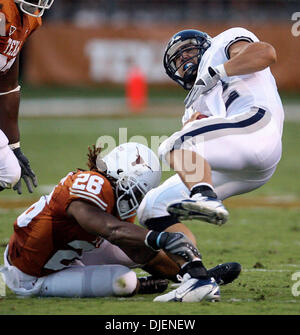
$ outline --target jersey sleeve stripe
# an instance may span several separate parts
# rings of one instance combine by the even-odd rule
[[[239,36],[241,37],[237,37],[233,40],[228,43],[225,48],[225,54],[228,59],[230,59],[229,50],[230,46],[235,43],[241,41],[246,41],[251,43],[255,42],[249,37],[245,36]]]
[[[106,208],[102,206],[99,202],[92,198],[88,196],[81,195],[75,194],[71,192],[70,193],[71,195],[75,195],[79,197],[80,198],[86,199],[94,203],[100,208],[104,211],[106,211]]]
[[[70,195],[72,195],[92,201],[94,203],[103,210],[106,211],[107,207],[108,206],[104,206],[99,200],[99,199],[93,197],[92,198],[90,194],[83,194],[76,192],[70,192]]]
[[[80,194],[89,196],[100,202],[100,203],[105,207],[109,206],[100,198],[93,194],[89,192],[75,189],[71,188],[70,187],[70,191],[74,193],[75,194]]]

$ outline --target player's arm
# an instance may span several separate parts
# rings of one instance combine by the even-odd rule
[[[268,43],[264,42],[257,42],[251,43],[244,41],[240,41],[231,45],[229,49],[229,53],[230,59],[224,63],[224,66],[227,76],[231,76],[248,74],[263,70],[272,64],[276,62],[277,58],[276,52],[273,46]]]
[[[0,75],[0,128],[5,134],[9,140],[9,144],[13,144],[19,142],[20,138],[18,123],[18,119],[20,99],[20,90],[13,91],[19,87],[18,81],[19,73],[19,55],[12,66],[7,73]]]
[[[19,56],[17,56],[15,61],[10,69],[5,73],[0,76],[0,128],[8,138],[10,146],[18,160],[21,168],[21,175],[30,193],[32,193],[33,189],[32,184],[35,188],[37,185],[37,179],[31,168],[28,160],[21,150],[20,143],[20,135],[18,122],[20,99],[20,89],[18,81],[19,73]],[[22,189],[21,178],[16,185],[12,188],[20,194],[22,193]]]
[[[99,208],[81,200],[73,200],[67,208],[67,214],[70,218],[75,220],[84,230],[91,234],[102,237],[126,251],[127,255],[135,262],[141,264],[145,264],[155,256],[157,251],[161,249],[167,252],[174,261],[180,265],[192,260],[201,256],[198,251],[194,246],[192,242],[181,233],[157,232],[151,231],[133,224],[129,224],[119,220],[110,214],[103,211]]]
[[[266,68],[275,62],[277,57],[275,49],[270,44],[263,42],[254,42],[238,41],[229,46],[229,55],[230,59],[223,64],[220,64],[215,67],[209,67],[207,74],[197,80],[196,85],[198,85],[198,94],[204,94],[216,86],[219,81],[229,76],[244,75],[260,71]]]
[[[147,231],[141,227],[121,221],[114,216],[101,210],[101,209],[86,202],[81,200],[76,200],[71,202],[67,209],[67,214],[75,219],[80,226],[90,234],[99,235],[114,244],[121,245],[143,247]]]
[[[72,218],[86,231],[91,234],[102,237],[123,249],[123,248],[127,249],[126,252],[131,259],[137,263],[142,264],[146,263],[155,256],[155,252],[146,246],[144,242],[148,231],[134,224],[129,224],[118,219],[112,215],[103,211],[99,208],[81,200],[76,200],[71,202],[67,209],[68,216]],[[143,252],[135,253],[133,248],[139,248],[143,250]]]

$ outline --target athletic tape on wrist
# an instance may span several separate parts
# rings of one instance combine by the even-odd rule
[[[220,78],[228,77],[227,76],[227,74],[225,69],[224,64],[221,64],[217,66],[216,65],[215,70],[217,70],[220,76]]]
[[[9,144],[10,149],[13,150],[19,148],[20,148],[20,142],[15,142],[17,143]]]
[[[6,92],[0,92],[0,97],[2,95],[6,95],[12,93],[20,91],[21,87],[20,85],[18,86],[14,89]]]

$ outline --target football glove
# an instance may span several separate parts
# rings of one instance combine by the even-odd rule
[[[33,189],[32,185],[36,188],[38,184],[37,179],[34,172],[33,171],[30,166],[29,161],[25,155],[24,155],[21,150],[19,146],[18,148],[13,149],[13,151],[18,160],[19,164],[21,168],[21,178],[13,188],[13,190],[16,190],[18,194],[22,194],[22,188],[21,179],[23,178],[27,187],[28,191],[33,194]]]
[[[226,72],[223,64],[221,64],[214,68],[212,67],[208,67],[208,72],[202,78],[198,79],[196,83],[197,87],[197,94],[203,94],[207,92],[217,85],[220,79],[224,78],[226,76]]]
[[[145,240],[145,244],[149,247],[156,251],[161,249],[171,254],[183,257],[188,263],[196,258],[201,258],[201,255],[198,250],[193,244],[191,240],[182,233],[180,232],[171,233],[167,232],[160,232],[150,231],[147,235]]]

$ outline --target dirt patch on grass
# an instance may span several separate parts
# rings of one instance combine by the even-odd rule
[[[32,205],[36,200],[2,200],[1,198],[0,203],[0,209],[9,209],[24,208],[24,207],[26,208]]]

